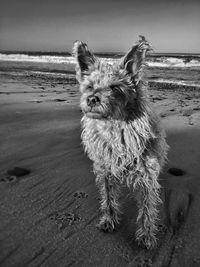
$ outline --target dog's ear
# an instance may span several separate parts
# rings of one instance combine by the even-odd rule
[[[140,36],[140,38],[138,42],[130,49],[122,59],[120,63],[120,67],[126,70],[128,74],[130,74],[132,77],[133,81],[137,84],[142,78],[144,68],[146,59],[146,55],[147,51],[151,51],[152,49],[150,45],[144,36]]]
[[[79,81],[80,82],[84,76],[84,75],[88,75],[91,68],[94,64],[96,60],[95,56],[89,51],[87,45],[84,43],[80,41],[75,41],[72,50],[72,55],[75,57],[76,61],[76,70],[77,78]]]

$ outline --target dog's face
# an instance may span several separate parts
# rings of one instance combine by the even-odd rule
[[[127,120],[137,109],[137,102],[138,98],[137,87],[142,77],[143,67],[145,60],[145,54],[149,47],[149,46],[146,40],[140,41],[119,61],[113,64],[112,65],[102,59],[96,57],[88,50],[87,45],[79,41],[75,42],[73,50],[74,55],[77,61],[76,74],[77,72],[77,78],[80,84],[81,98],[81,108],[88,118],[89,117],[95,119],[108,119]]]
[[[96,119],[107,119],[105,118],[122,119],[126,117],[127,109],[130,103],[133,103],[136,97],[136,93],[133,85],[130,79],[124,72],[119,70],[118,66],[111,66],[104,62],[99,61],[97,66],[91,71],[89,75],[86,75],[80,83],[81,99],[81,106],[82,110],[88,117]]]

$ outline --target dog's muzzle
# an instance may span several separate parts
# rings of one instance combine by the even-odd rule
[[[98,96],[92,95],[93,96],[88,96],[87,99],[87,105],[91,107],[93,107],[99,104],[100,102],[100,98]]]

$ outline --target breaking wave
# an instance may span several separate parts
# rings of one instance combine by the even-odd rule
[[[75,59],[71,56],[64,56],[42,55],[38,55],[16,54],[8,54],[0,53],[0,61],[4,61],[23,62],[29,62],[46,63],[67,64],[75,64]],[[192,56],[188,57],[172,57],[168,56],[160,57],[156,57],[154,56],[147,61],[147,65],[150,67],[169,68],[185,68],[200,67],[200,57],[197,56],[196,55],[194,59]],[[120,59],[112,58],[104,58],[104,60],[111,64],[114,62],[118,61]]]

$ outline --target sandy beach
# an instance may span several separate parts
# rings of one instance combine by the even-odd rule
[[[160,115],[167,133],[167,141],[170,147],[168,163],[160,177],[163,189],[162,196],[164,203],[160,208],[160,230],[158,247],[152,251],[148,251],[138,246],[134,239],[135,227],[135,221],[137,212],[136,203],[128,190],[124,188],[123,197],[123,206],[124,214],[119,228],[113,234],[106,234],[99,231],[96,227],[98,221],[99,211],[98,193],[92,169],[92,164],[83,151],[80,138],[80,124],[81,112],[79,106],[79,96],[78,85],[72,80],[47,79],[40,76],[14,76],[1,72],[0,83],[0,228],[0,267],[45,266],[49,267],[62,266],[105,266],[147,266],[196,267],[200,266],[200,194],[200,94],[199,89],[175,88],[151,88],[150,93],[151,101]],[[29,170],[29,174],[22,176],[9,175],[6,171],[19,167]]]

